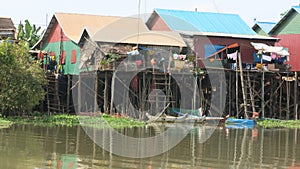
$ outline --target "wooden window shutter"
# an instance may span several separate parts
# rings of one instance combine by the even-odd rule
[[[76,63],[76,50],[72,50],[71,55],[71,62],[72,64]]]

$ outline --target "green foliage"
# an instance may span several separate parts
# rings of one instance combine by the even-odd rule
[[[257,121],[258,125],[268,128],[300,128],[300,120],[284,120],[270,119],[266,119],[268,120]]]
[[[43,34],[43,32],[41,33],[39,33],[41,29],[41,27],[39,27],[37,28],[35,24],[31,25],[29,21],[27,20],[25,20],[25,26],[24,24],[20,22],[19,27],[18,25],[18,29],[17,40],[18,40],[28,48],[30,48],[34,46],[38,41],[40,38],[41,34]]]
[[[45,83],[45,76],[44,72],[37,61],[33,61],[27,49],[23,46],[17,44],[13,44],[5,42],[0,45],[0,112],[5,113],[8,115],[15,115],[15,113],[18,115],[25,112],[30,112],[32,108],[38,104],[44,97],[44,91],[43,86]]]

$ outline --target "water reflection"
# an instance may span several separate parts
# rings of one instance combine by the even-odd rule
[[[30,125],[14,125],[9,128],[0,129],[0,168],[6,169],[25,168],[92,168],[131,169],[184,168],[196,169],[205,168],[285,168],[300,167],[300,148],[298,141],[300,135],[298,129],[263,129],[265,128],[241,129],[227,128],[224,126],[219,127],[210,135],[208,140],[204,141],[212,127],[206,125],[193,127],[190,132],[177,146],[163,154],[152,157],[139,159],[120,157],[102,149],[89,138],[81,127],[64,127],[60,126],[52,127],[41,127]],[[165,131],[165,126],[150,126],[143,128],[123,129],[119,131],[134,136],[151,136],[159,133]]]

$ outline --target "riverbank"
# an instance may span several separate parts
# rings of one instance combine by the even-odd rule
[[[258,121],[257,124],[262,127],[269,128],[300,128],[300,120],[287,120],[271,119],[263,119],[265,120]]]
[[[113,128],[135,127],[145,126],[145,123],[143,122],[128,118],[115,116],[112,116],[104,114],[100,116],[80,116],[74,115],[58,114],[60,115],[42,116],[35,116],[21,117],[17,116],[4,118],[0,118],[0,126],[8,126],[12,124],[32,124],[42,126],[52,126],[56,125],[75,126],[81,125],[82,126],[97,127],[101,127],[105,126]]]

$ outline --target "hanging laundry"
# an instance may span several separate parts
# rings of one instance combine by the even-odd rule
[[[127,52],[127,55],[139,55],[139,51],[138,50],[134,50],[130,52]]]
[[[185,60],[186,59],[186,55],[179,55],[179,59],[181,60]]]
[[[277,57],[276,53],[271,53],[271,57],[273,60],[277,58]]]
[[[236,52],[229,54],[227,54],[227,58],[230,59],[236,60],[237,56],[237,50]]]
[[[262,59],[267,61],[271,61],[272,59],[270,56],[266,55],[262,55]]]
[[[177,60],[179,56],[178,54],[174,53],[173,55],[173,59]]]

